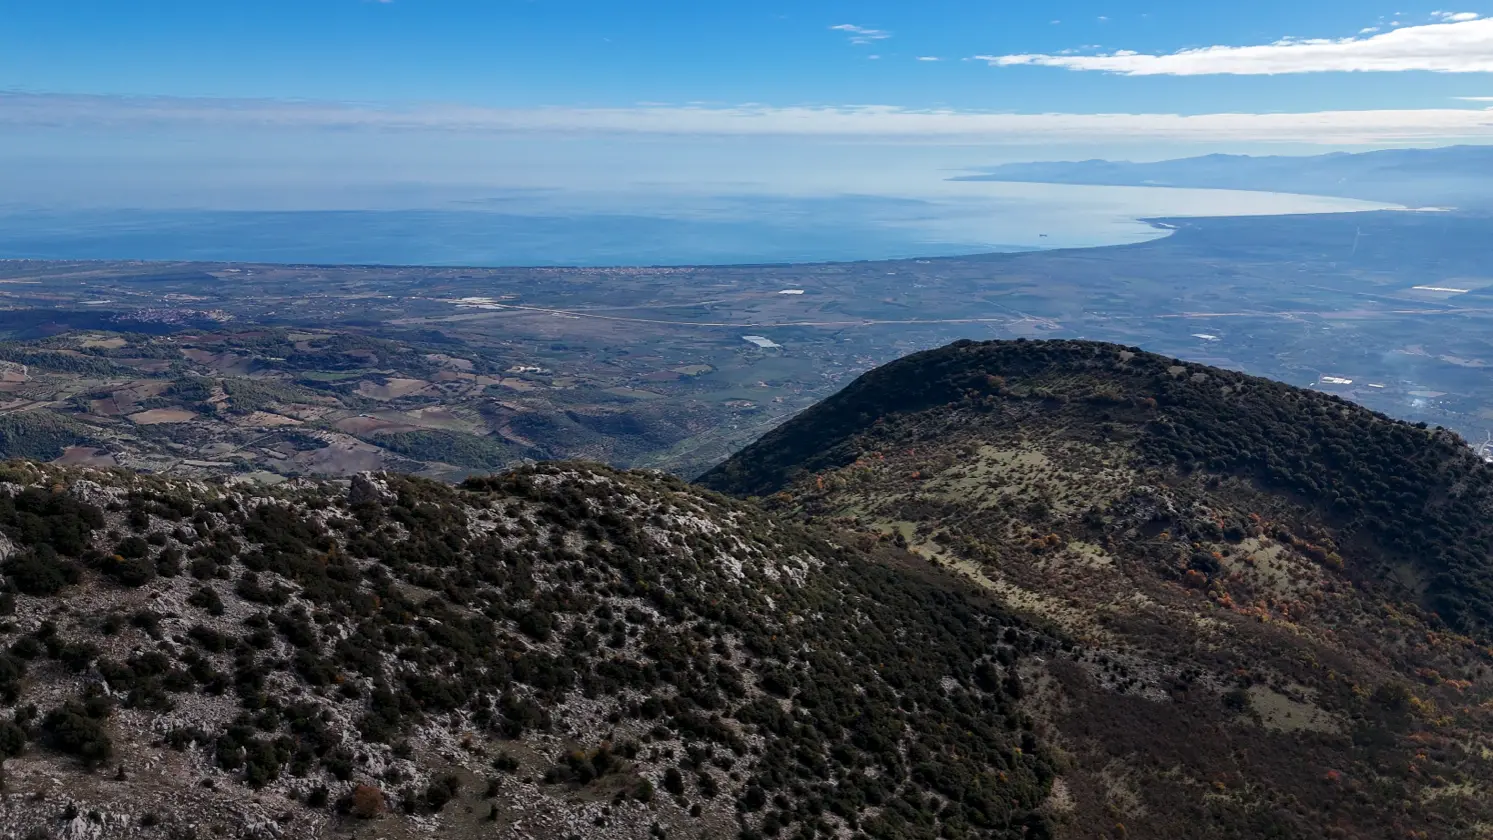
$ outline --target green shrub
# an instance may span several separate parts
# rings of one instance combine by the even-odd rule
[[[426,789],[424,800],[426,807],[433,812],[440,812],[450,801],[456,797],[462,786],[460,778],[453,774],[448,773],[433,780]]]
[[[157,572],[155,563],[148,556],[130,557],[115,555],[106,560],[103,567],[104,574],[124,586],[137,587],[144,585],[155,579]]]
[[[198,589],[187,599],[187,603],[205,610],[210,616],[222,616],[226,610],[226,606],[215,589],[204,585]]]
[[[64,491],[55,491],[29,486],[13,497],[0,495],[0,529],[20,545],[35,548],[46,544],[56,553],[69,556],[78,556],[87,548],[93,531],[104,526],[103,513],[96,507],[80,502]]]
[[[509,445],[497,438],[450,431],[428,430],[384,434],[370,438],[371,442],[398,454],[418,460],[440,462],[479,469],[494,470],[510,465],[517,459],[517,455]]]
[[[55,595],[68,585],[74,585],[81,581],[82,571],[76,563],[62,559],[50,545],[42,544],[34,549],[21,552],[5,561],[3,571],[19,591],[27,595],[40,596]]]
[[[11,721],[0,721],[0,760],[20,756],[25,750],[28,739],[26,731]]]
[[[125,559],[136,559],[148,557],[150,553],[150,545],[143,537],[132,535],[121,539],[114,552]]]
[[[48,713],[43,722],[43,728],[52,746],[65,753],[79,758],[87,768],[93,769],[110,760],[113,755],[113,743],[106,730],[105,723],[110,712],[107,702],[99,702],[100,698],[92,698],[83,702],[69,700],[62,706]]]

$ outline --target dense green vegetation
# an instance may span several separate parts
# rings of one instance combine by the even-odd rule
[[[444,430],[422,430],[382,434],[371,438],[372,442],[390,451],[418,460],[439,462],[485,470],[496,470],[513,463],[518,455],[514,448],[498,438]]]
[[[264,369],[294,372],[326,370],[335,371],[384,366],[397,362],[403,368],[419,371],[430,370],[431,366],[410,345],[356,333],[342,333],[320,336],[304,343],[291,340],[289,330],[271,329],[227,338],[225,345],[234,352],[251,356],[256,360],[256,365]]]
[[[229,377],[222,380],[222,385],[229,398],[230,409],[236,414],[249,414],[256,411],[269,410],[279,404],[317,403],[325,400],[325,396],[311,389],[283,381]]]
[[[0,359],[29,366],[68,373],[99,376],[106,376],[118,372],[119,368],[105,359],[88,355],[51,350],[38,349],[32,346],[21,344],[0,342]]]
[[[66,447],[94,442],[95,438],[87,426],[62,415],[43,412],[8,413],[0,417],[0,452],[6,457],[27,458],[39,460],[51,460],[61,456]]]

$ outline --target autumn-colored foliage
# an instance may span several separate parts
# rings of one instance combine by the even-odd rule
[[[375,786],[367,784],[359,784],[352,792],[350,799],[350,814],[359,819],[373,819],[387,812],[387,805],[384,795],[380,789]]]

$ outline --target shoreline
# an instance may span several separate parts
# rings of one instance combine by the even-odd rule
[[[912,220],[903,230],[884,220],[853,219],[837,229],[832,219],[823,232],[829,239],[803,250],[845,251],[852,246],[833,242],[902,234],[910,240],[894,252],[867,256],[775,256],[710,259],[607,259],[551,261],[474,257],[453,259],[427,258],[419,252],[474,250],[473,239],[516,237],[517,250],[536,249],[523,227],[550,228],[541,234],[570,243],[583,236],[565,237],[561,225],[584,222],[586,218],[464,210],[294,210],[206,211],[59,210],[6,215],[43,223],[33,236],[22,229],[8,248],[3,238],[7,216],[0,214],[0,255],[0,264],[29,263],[238,265],[456,269],[727,269],[956,259],[1132,246],[1172,236],[1181,220],[1330,215],[1392,211],[1451,211],[1441,208],[1414,208],[1326,196],[1301,195],[1292,197],[1361,205],[1318,210],[1288,208],[1278,211],[1246,206],[1239,212],[1208,211],[1149,213],[1138,207],[1127,213],[1113,211],[1097,199],[1126,199],[1111,192],[1101,195],[1088,207],[1072,202],[1092,225],[1092,235],[1085,235],[1082,220],[1066,235],[1055,219],[1055,244],[957,242],[965,236],[946,236],[947,244],[913,242],[917,226],[971,224],[981,217],[966,204],[949,205],[950,213]],[[678,219],[655,215],[595,215],[593,224],[651,227],[650,235],[662,244],[642,250],[660,251],[669,238],[689,242],[690,224],[712,224],[708,220]],[[295,252],[380,250],[410,250],[409,259],[347,259],[338,254],[300,259]],[[776,242],[791,228],[751,230],[747,219],[735,230],[726,222],[723,228],[728,251],[730,238]],[[1185,199],[1237,198],[1247,191],[1183,190]],[[234,237],[267,240],[266,244],[244,247],[242,256],[224,254]],[[322,218],[327,247],[293,239],[317,232],[313,218]],[[1061,215],[1064,201],[1032,201],[1032,210]],[[592,236],[597,243],[619,241],[626,231],[604,229]],[[148,242],[175,234],[188,244],[157,249]],[[1028,224],[1025,239],[1048,238],[1042,227]],[[80,217],[85,224],[58,234],[70,216]],[[1026,185],[1065,190],[1073,185],[1032,182]],[[1174,190],[1148,187],[1100,187],[1105,190]],[[432,221],[454,225],[421,230]],[[113,246],[124,256],[97,253]],[[704,236],[723,233],[706,227]],[[408,223],[388,225],[408,215]],[[388,230],[368,230],[374,222]],[[273,251],[291,252],[277,259]],[[62,253],[76,247],[77,256]],[[1262,192],[1252,197],[1282,195]]]

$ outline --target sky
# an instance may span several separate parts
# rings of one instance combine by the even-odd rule
[[[442,202],[502,189],[687,187],[700,182],[839,190],[855,178],[876,180],[884,189],[937,172],[1015,160],[1094,157],[1153,159],[1212,151],[1298,152],[1493,141],[1493,0],[1447,4],[1400,0],[1273,0],[1201,4],[1176,0],[1057,0],[1040,4],[962,0],[709,0],[269,0],[193,3],[168,0],[0,0],[0,178],[10,203],[341,206]]]

